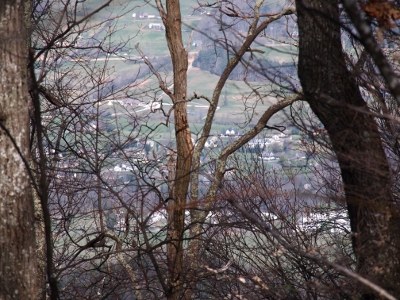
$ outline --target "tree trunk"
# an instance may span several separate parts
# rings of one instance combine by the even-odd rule
[[[0,137],[0,259],[0,299],[35,299],[37,294],[36,277],[36,253],[34,223],[34,207],[31,192],[30,180],[27,169],[29,158],[29,126],[27,76],[27,51],[28,47],[27,30],[25,18],[25,1],[19,0],[5,0],[0,2]]]
[[[35,228],[36,250],[37,269],[36,273],[38,294],[37,299],[40,300],[46,300],[46,281],[47,267],[46,250],[45,227],[42,206],[39,198],[37,194],[33,194],[35,213]],[[36,193],[34,189],[33,188],[33,193]]]
[[[376,122],[368,113],[368,108],[346,66],[341,44],[338,1],[334,0],[296,0],[298,14],[299,42],[299,57],[298,72],[304,94],[310,106],[326,128],[340,166],[353,237],[353,246],[357,259],[356,272],[380,285],[396,296],[400,296],[400,283],[399,254],[400,246],[398,209],[392,198],[390,171]],[[361,293],[366,300],[378,297],[364,288]]]
[[[174,90],[172,98],[175,107],[174,111],[175,129],[177,152],[175,179],[173,186],[172,197],[168,204],[167,258],[168,264],[168,283],[169,289],[166,293],[168,299],[178,299],[182,296],[184,288],[183,285],[184,280],[182,272],[183,270],[183,241],[185,210],[190,178],[190,174],[192,163],[193,147],[187,115],[187,101],[186,103],[188,54],[182,42],[180,4],[179,0],[166,0],[166,10],[165,12],[159,0],[157,4],[166,29],[166,38],[170,53],[173,65],[173,78]]]

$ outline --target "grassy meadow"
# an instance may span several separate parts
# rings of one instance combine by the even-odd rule
[[[123,58],[137,58],[138,54],[135,48],[136,43],[150,60],[156,57],[164,57],[169,55],[167,44],[165,40],[165,31],[149,29],[148,24],[153,23],[162,23],[157,10],[152,1],[148,5],[143,1],[134,1],[120,0],[111,3],[109,7],[92,17],[90,21],[93,24],[103,22],[101,26],[93,29],[87,36],[94,36],[99,40],[103,40],[111,29],[115,30],[109,38],[112,44],[117,45],[122,42],[125,46],[119,49],[117,55],[112,55],[88,62],[82,63],[82,69],[108,64],[110,77],[117,81],[119,76],[129,76],[134,81],[138,73],[146,67],[143,63],[135,63],[127,61]],[[254,124],[258,118],[276,99],[267,96],[269,90],[275,87],[262,83],[256,84],[259,93],[266,95],[263,99],[263,103],[255,97],[251,90],[243,81],[228,81],[220,96],[219,107],[215,117],[215,123],[212,128],[213,133],[218,133],[230,127],[238,128],[248,123]],[[195,94],[211,98],[219,77],[194,67],[189,67],[188,76],[188,98]],[[284,44],[275,43],[262,38],[255,47],[265,53],[255,53],[259,57],[266,58],[279,64],[292,61],[295,48]],[[194,7],[198,6],[197,1],[191,0],[181,1],[183,28],[183,33],[184,44],[188,43],[191,29],[196,27],[203,16],[199,14],[193,14]],[[188,106],[192,132],[199,132],[204,124],[204,120],[207,110],[208,101],[195,99],[193,103],[198,107]],[[158,83],[155,76],[136,79],[137,84],[130,92],[133,97],[143,97],[144,91],[158,89]],[[149,115],[146,126],[154,128],[165,120],[159,112]],[[170,135],[170,129],[165,126],[159,126],[155,133],[163,137]],[[171,71],[160,70],[160,74],[167,82],[171,82]],[[87,11],[99,6],[101,0],[93,0],[87,4]],[[146,101],[150,101],[153,94],[156,99],[162,92],[155,93],[149,92]],[[148,19],[137,17],[142,14],[155,15],[155,18]],[[199,48],[191,47],[191,57],[196,56]],[[275,124],[280,123],[283,116],[282,114],[271,121]],[[163,103],[170,103],[169,97],[163,96]],[[122,117],[118,119],[125,125],[130,123]],[[164,107],[167,111],[171,106],[165,105]],[[282,1],[274,1],[275,4]],[[133,108],[126,108],[128,111]],[[128,125],[126,130],[130,130]]]

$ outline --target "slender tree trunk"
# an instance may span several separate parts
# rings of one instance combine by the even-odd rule
[[[400,284],[399,255],[400,248],[398,207],[392,200],[390,172],[375,119],[368,114],[368,108],[361,95],[354,79],[346,68],[345,57],[341,47],[338,0],[297,0],[299,36],[299,60],[298,71],[304,94],[312,109],[327,129],[332,145],[340,166],[353,237],[353,245],[357,260],[356,271],[362,275],[385,288],[396,296],[400,297]],[[379,297],[366,289],[360,292],[366,300]]]
[[[175,177],[171,198],[168,205],[167,257],[168,265],[168,283],[169,289],[166,293],[168,299],[178,299],[182,296],[184,288],[183,284],[184,280],[182,272],[183,270],[183,241],[185,210],[188,192],[192,162],[193,147],[187,115],[187,101],[186,103],[188,55],[182,41],[180,4],[179,0],[166,0],[166,10],[165,12],[160,1],[156,1],[166,29],[166,37],[173,65],[173,80],[174,88],[172,99],[174,105],[175,135],[176,139],[177,153]]]
[[[29,125],[27,75],[27,51],[28,47],[27,30],[25,15],[25,1],[19,0],[2,0],[0,4],[0,126],[0,245],[0,299],[35,299],[38,293],[36,283],[36,257],[34,208],[29,175],[27,170],[29,159]]]

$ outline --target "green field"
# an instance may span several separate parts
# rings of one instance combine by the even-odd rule
[[[162,23],[156,7],[151,3],[144,5],[144,1],[136,1],[121,0],[110,3],[112,4],[91,18],[89,25],[101,23],[101,25],[94,28],[85,34],[85,38],[95,37],[98,41],[104,41],[120,47],[113,50],[119,53],[96,58],[85,62],[72,62],[65,64],[80,64],[79,70],[85,72],[95,68],[100,69],[106,65],[108,79],[117,83],[123,79],[129,78],[136,86],[129,91],[129,95],[133,98],[142,99],[146,102],[151,101],[152,94],[156,99],[161,93],[155,76],[142,77],[143,70],[147,69],[144,63],[136,63],[124,59],[136,59],[139,55],[135,48],[136,43],[150,60],[161,57],[167,57],[169,53],[165,37],[165,31],[150,29],[148,25],[152,23]],[[244,82],[228,80],[222,92],[212,129],[212,133],[218,133],[232,126],[237,129],[249,123],[254,124],[260,116],[276,99],[267,96],[269,91],[275,88],[264,83],[255,84],[256,90],[264,96],[261,102]],[[188,73],[188,91],[187,96],[192,97],[194,93],[211,98],[219,77],[206,71],[190,67]],[[254,47],[265,52],[254,54],[259,58],[266,58],[273,62],[282,63],[292,61],[296,48],[283,44],[269,42],[264,38]],[[191,0],[181,1],[183,29],[182,34],[185,45],[189,42],[190,31],[196,27],[204,16],[197,13],[193,14],[194,8],[198,6],[197,1]],[[195,133],[201,131],[207,111],[207,107],[199,107],[208,105],[206,100],[195,99],[194,103],[198,107],[188,107],[191,130]],[[143,130],[149,132],[151,128],[157,128],[155,135],[166,137],[170,136],[170,129],[165,126],[156,126],[166,120],[160,113],[150,114]],[[131,129],[128,116],[120,116],[119,121],[127,134]],[[159,69],[160,75],[170,85],[172,81],[171,70]],[[92,10],[104,2],[93,0],[86,4],[87,11]],[[271,123],[276,124],[281,123],[283,114],[274,117]],[[125,109],[129,112],[130,108],[124,108],[113,105],[117,113],[122,113]],[[193,58],[200,49],[193,46],[190,51]],[[169,97],[163,96],[163,103],[170,103]],[[151,18],[140,18],[141,15],[155,15]],[[274,1],[270,4],[276,4],[281,1]],[[145,96],[144,91],[151,91]],[[167,111],[171,106],[164,106]]]
[[[245,83],[237,81],[228,81],[226,86],[223,90],[218,104],[219,108],[215,115],[215,119],[212,129],[212,134],[218,134],[233,126],[237,130],[242,127],[247,123],[255,124],[263,112],[273,103],[278,101],[271,97],[263,97],[264,104],[253,96],[249,97],[251,90]],[[148,119],[140,123],[143,131],[149,133],[152,128],[157,128],[154,134],[166,138],[171,136],[171,129],[163,125],[157,126],[163,123],[166,119],[161,112],[147,114],[151,111],[137,112],[144,108],[123,107],[118,104],[115,104],[109,108],[110,113],[119,113],[118,121],[127,132],[134,130],[128,125],[130,117],[137,113],[139,117],[148,115]],[[198,96],[204,96],[211,98],[219,77],[211,74],[207,71],[203,71],[197,68],[190,68],[188,75],[188,97],[192,97],[195,92]],[[191,131],[195,134],[201,131],[204,124],[206,114],[208,110],[208,102],[203,99],[195,99],[188,103],[188,112]],[[144,100],[142,92],[151,89],[159,90],[157,79],[153,76],[140,85],[131,89],[131,97]],[[272,118],[270,124],[280,124],[285,117],[281,112]],[[171,108],[171,101],[165,94],[162,100],[165,113]],[[267,88],[262,89],[263,85],[259,83],[259,92],[268,92]],[[132,74],[137,72],[138,65],[133,65],[132,70]],[[160,91],[153,96],[157,98],[161,95]],[[162,78],[172,79],[168,76],[162,74]],[[153,101],[148,95],[146,102]],[[143,82],[143,78],[138,81]],[[249,123],[249,118],[253,119]],[[118,64],[124,64],[122,61]]]

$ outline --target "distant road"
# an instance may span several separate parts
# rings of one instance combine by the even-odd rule
[[[89,61],[87,62],[96,61],[119,61],[123,60],[126,61],[130,61],[143,62],[142,58],[139,56],[130,57],[126,56],[114,56],[112,57],[108,56],[106,57],[100,57],[88,59],[72,59],[71,61],[77,62],[82,61]]]
[[[164,106],[172,106],[172,104],[170,103],[163,103],[161,104],[162,98],[166,95],[163,91],[157,98],[156,100],[148,104],[141,106],[140,105],[141,110],[135,110],[136,113],[142,112],[148,110],[156,110],[161,108],[161,105]],[[192,103],[187,105],[188,107],[201,108],[207,108],[210,106],[206,105],[201,105],[194,103]],[[193,66],[192,64],[194,60],[194,58],[193,57],[188,60],[188,66],[187,73],[188,73],[192,70]],[[120,113],[113,113],[112,116],[126,115],[125,111]],[[111,60],[118,60],[125,59],[127,58],[121,57],[108,58]],[[172,89],[174,85],[172,84],[167,88],[170,90]],[[216,110],[220,109],[219,105]],[[103,58],[104,61],[107,58]]]
[[[144,63],[144,62],[141,56],[137,56],[121,55],[116,56],[114,54],[104,57],[100,57],[88,59],[72,59],[71,61],[77,62],[82,61],[103,61],[107,60],[112,61],[119,61],[123,60],[130,61],[134,61]],[[193,56],[192,57],[188,59],[189,64],[188,67],[188,73],[192,67],[192,63],[194,59],[193,55],[197,54],[199,52],[191,51],[193,52],[189,52],[189,56]]]

